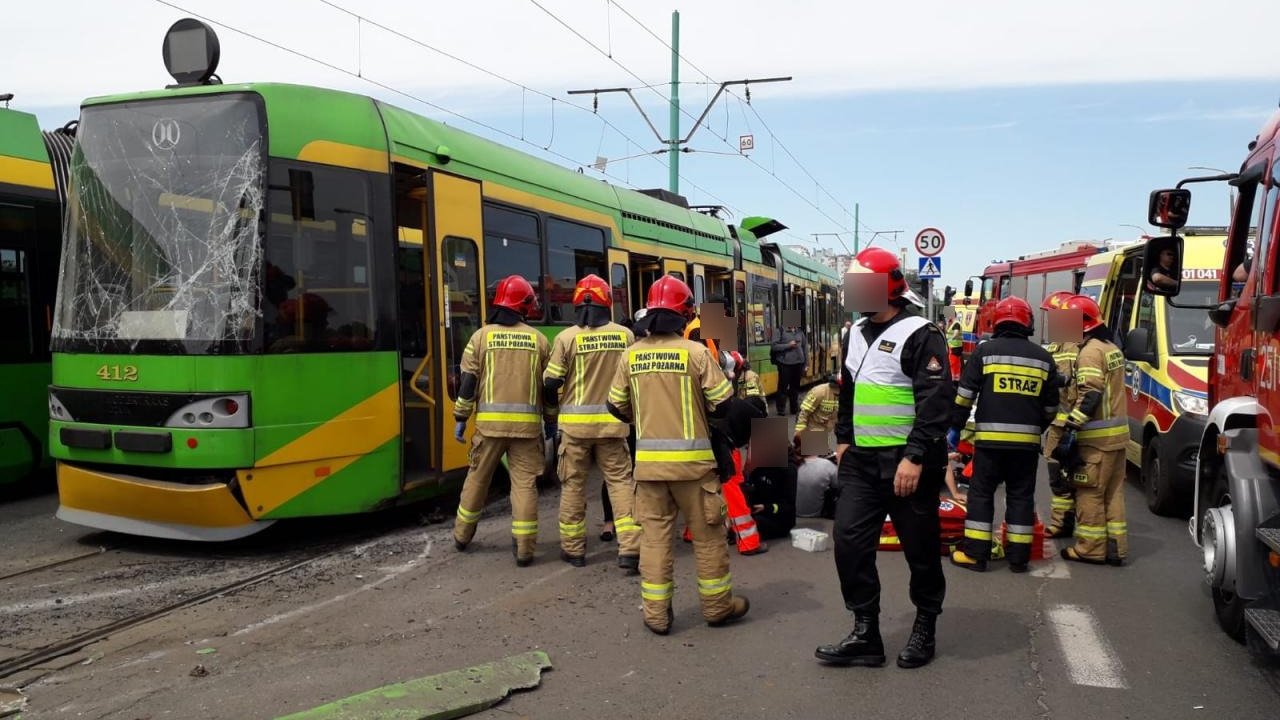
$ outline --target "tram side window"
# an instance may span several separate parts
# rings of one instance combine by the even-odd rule
[[[530,282],[539,298],[544,298],[542,279],[542,264],[538,218],[531,214],[487,204],[483,208],[486,291],[488,299],[492,301],[499,281],[513,274],[522,276]],[[529,317],[530,320],[542,320],[544,312],[540,309]]]
[[[631,316],[630,305],[630,298],[627,286],[628,275],[626,266],[616,262],[611,269],[611,282],[613,305],[613,318],[615,322],[624,323],[630,320]]]
[[[601,229],[550,217],[547,221],[547,300],[549,321],[568,323],[574,319],[572,298],[576,284],[584,275],[593,274],[600,276],[605,275],[604,233]]]
[[[364,174],[355,171],[313,167],[304,168],[273,162],[270,172],[270,226],[265,251],[262,306],[265,350],[269,353],[364,350],[373,347],[375,322],[372,269],[371,237],[375,236],[369,184]]]
[[[752,305],[751,312],[754,343],[761,343],[772,342],[776,321],[774,299],[774,288],[770,285],[756,285],[752,292]]]
[[[476,243],[469,239],[450,236],[445,238],[442,247],[443,266],[442,270],[443,286],[441,291],[446,293],[446,314],[448,325],[446,334],[448,365],[447,387],[450,398],[456,400],[460,379],[460,368],[463,352],[471,336],[482,325],[479,271]]]
[[[4,334],[4,342],[0,344],[0,361],[10,362],[31,360],[35,354],[34,341],[31,324],[31,304],[29,282],[29,256],[23,249],[0,248],[0,329]],[[0,231],[8,235],[9,208],[2,208],[0,212]]]

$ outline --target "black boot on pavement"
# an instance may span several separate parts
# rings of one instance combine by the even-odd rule
[[[562,549],[560,555],[561,560],[575,567],[585,567],[586,563],[585,556],[580,556],[572,555]]]
[[[635,575],[639,573],[639,555],[618,555],[618,566],[626,571],[626,575]]]
[[[918,611],[907,644],[898,656],[897,663],[900,668],[912,669],[921,667],[929,663],[935,656],[936,615]]]
[[[1122,567],[1125,563],[1125,558],[1119,555],[1117,542],[1112,539],[1108,539],[1105,561],[1109,566]]]
[[[514,538],[512,541],[512,553],[517,567],[529,567],[533,562],[533,557],[531,556],[523,558],[519,556],[517,543]]]
[[[878,623],[878,616],[867,613],[855,613],[855,625],[853,631],[845,638],[836,644],[819,646],[814,653],[817,658],[830,664],[872,667],[882,667],[886,660]]]
[[[762,541],[761,541],[755,549],[744,551],[740,551],[740,555],[748,556],[762,554],[768,552],[769,548],[768,544]]]

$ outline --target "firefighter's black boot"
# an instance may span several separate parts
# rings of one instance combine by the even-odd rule
[[[899,655],[897,661],[898,667],[910,669],[921,667],[929,663],[935,654],[936,615],[917,611],[911,634],[906,645]]]
[[[619,567],[625,570],[627,575],[639,575],[639,555],[619,555],[617,562]]]
[[[819,646],[814,653],[817,658],[827,663],[871,667],[882,667],[886,660],[878,623],[878,616],[867,613],[855,613],[855,625],[853,631],[845,638],[836,644]]]
[[[1107,547],[1105,560],[1108,565],[1119,567],[1125,565],[1125,559],[1118,554],[1118,549],[1117,542],[1113,539],[1108,539],[1107,543]]]

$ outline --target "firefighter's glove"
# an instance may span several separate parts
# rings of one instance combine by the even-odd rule
[[[1076,435],[1073,430],[1064,434],[1058,444],[1051,453],[1051,457],[1063,467],[1067,468],[1071,466],[1071,461],[1076,440]]]
[[[456,421],[455,425],[454,438],[458,443],[465,443],[466,441],[464,436],[466,429],[466,421]]]
[[[959,429],[953,428],[947,432],[946,439],[948,449],[953,452],[957,450],[958,446],[960,433]]]

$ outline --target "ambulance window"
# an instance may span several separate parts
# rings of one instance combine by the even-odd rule
[[[1141,327],[1148,328],[1146,347],[1144,348],[1145,352],[1154,355],[1156,348],[1155,316],[1154,301],[1155,295],[1148,292],[1143,292],[1139,302],[1136,321],[1132,324],[1134,328]]]

